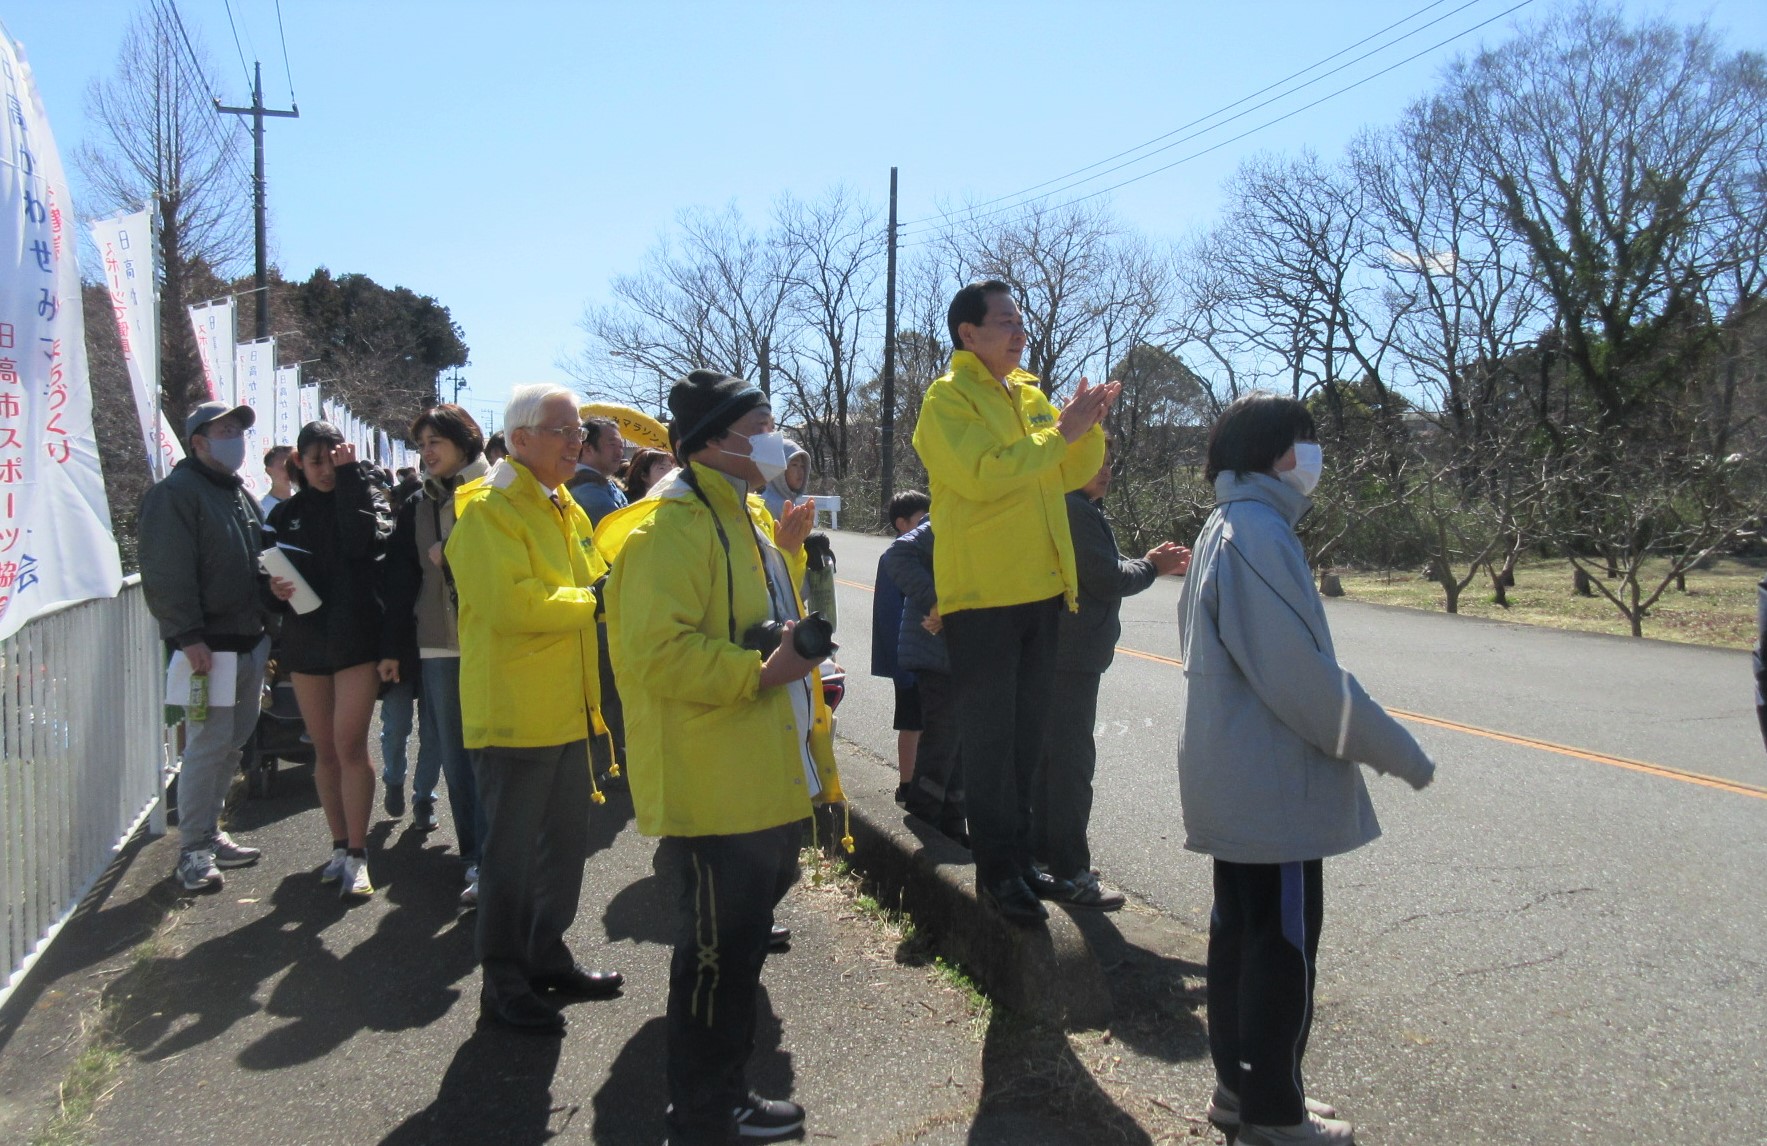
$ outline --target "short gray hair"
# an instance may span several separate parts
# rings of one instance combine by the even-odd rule
[[[522,428],[533,428],[539,426],[543,415],[543,408],[548,401],[561,397],[569,400],[574,410],[578,402],[578,396],[569,389],[550,383],[534,383],[517,386],[512,392],[504,413],[502,429],[507,432]]]

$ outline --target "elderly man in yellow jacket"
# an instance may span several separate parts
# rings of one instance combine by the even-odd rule
[[[946,314],[954,349],[949,371],[929,386],[912,440],[927,470],[939,539],[933,562],[939,616],[950,657],[970,834],[979,893],[1012,922],[1031,924],[1048,917],[1038,898],[1070,898],[1074,885],[1032,868],[1028,804],[1046,719],[1062,719],[1053,686],[1059,608],[1076,608],[1078,581],[1064,497],[1098,473],[1106,446],[1100,425],[1121,389],[1116,382],[1092,389],[1085,380],[1058,414],[1031,374],[1018,369],[1025,343],[1023,320],[1007,284],[992,279],[959,289]]]
[[[805,1111],[789,1101],[765,1099],[747,1090],[744,1071],[753,1049],[758,986],[776,906],[798,875],[797,857],[814,804],[843,799],[833,760],[831,728],[813,650],[799,652],[793,631],[804,614],[796,591],[804,572],[803,542],[813,524],[813,503],[789,508],[776,524],[758,494],[788,461],[764,394],[748,381],[700,369],[675,385],[669,397],[675,453],[684,466],[651,490],[650,496],[603,519],[595,538],[612,563],[608,616],[613,665],[626,706],[632,795],[640,831],[662,837],[657,857],[677,906],[667,1014],[668,1126],[671,1146],[781,1138],[799,1132]],[[771,622],[781,626],[771,649],[756,628]]]
[[[476,946],[483,973],[481,1016],[528,1033],[556,1034],[565,1028],[562,1014],[542,998],[601,998],[619,991],[620,974],[587,970],[576,962],[563,939],[576,914],[588,848],[588,819],[594,790],[587,739],[600,726],[595,584],[608,568],[593,548],[589,520],[566,490],[583,436],[572,392],[543,384],[516,388],[503,420],[510,454],[484,477],[456,494],[457,520],[445,550],[458,596],[462,719],[465,747],[474,751],[479,794],[489,829],[481,845]]]

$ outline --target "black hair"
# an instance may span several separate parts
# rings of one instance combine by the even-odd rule
[[[960,324],[982,325],[986,318],[988,307],[987,295],[1001,293],[1011,295],[1011,287],[1002,281],[990,279],[971,283],[961,288],[954,296],[948,308],[947,319],[948,330],[954,349],[965,349],[959,332]]]
[[[284,457],[294,449],[291,445],[275,445],[264,454],[264,465],[267,470],[276,460],[280,456]]]
[[[507,458],[509,452],[504,431],[498,430],[485,440],[484,451],[496,450]]]
[[[1296,441],[1310,441],[1316,437],[1315,420],[1305,404],[1295,399],[1262,392],[1253,392],[1234,401],[1221,414],[1210,433],[1205,474],[1207,480],[1213,482],[1219,474],[1230,471],[1240,476],[1253,472],[1268,472]]]
[[[593,417],[583,421],[582,426],[585,435],[582,445],[587,448],[592,450],[600,448],[601,434],[606,430],[612,430],[618,435],[618,425],[614,420],[602,417]]]
[[[331,423],[323,421],[312,421],[303,426],[298,434],[294,450],[285,464],[290,478],[296,485],[303,489],[307,487],[305,476],[296,459],[304,457],[309,447],[315,444],[323,444],[329,448],[344,444],[346,440],[343,434]]]
[[[916,514],[930,511],[930,498],[926,493],[916,490],[908,490],[895,493],[888,506],[889,519],[892,526],[899,520],[911,518]]]
[[[417,442],[426,428],[457,446],[467,464],[480,458],[485,445],[483,434],[477,423],[463,407],[452,403],[441,403],[420,414],[410,426],[410,439]]]

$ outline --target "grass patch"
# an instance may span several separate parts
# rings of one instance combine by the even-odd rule
[[[115,1075],[129,1057],[117,1032],[124,1000],[107,994],[95,1013],[82,1018],[84,1048],[69,1068],[58,1088],[58,1108],[52,1120],[31,1140],[30,1146],[82,1146],[89,1141],[92,1119],[100,1102],[116,1087]],[[161,935],[157,932],[132,949],[125,979],[138,980],[164,952]]]
[[[1643,619],[1645,637],[1729,649],[1749,649],[1755,640],[1756,586],[1764,570],[1757,564],[1724,557],[1708,568],[1688,572],[1685,594],[1671,585]],[[1572,593],[1572,568],[1566,560],[1532,559],[1518,563],[1515,586],[1508,590],[1509,608],[1495,605],[1488,576],[1483,573],[1460,595],[1460,614],[1568,630],[1630,636],[1628,621],[1599,592],[1587,599]],[[1362,571],[1339,570],[1347,599],[1440,612],[1445,607],[1442,587],[1411,570]],[[1641,589],[1647,595],[1668,565],[1650,561],[1640,574]],[[1606,583],[1617,588],[1618,579]]]

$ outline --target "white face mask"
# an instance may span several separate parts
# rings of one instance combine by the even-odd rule
[[[784,434],[779,431],[771,431],[750,436],[731,431],[739,436],[745,436],[750,445],[750,453],[743,455],[727,450],[721,451],[736,456],[747,456],[759,470],[763,483],[770,483],[786,471],[788,458]]]
[[[1304,496],[1309,496],[1317,486],[1322,472],[1322,449],[1319,444],[1312,442],[1296,442],[1293,447],[1295,456],[1295,464],[1292,469],[1280,472],[1277,476],[1286,484]]]

